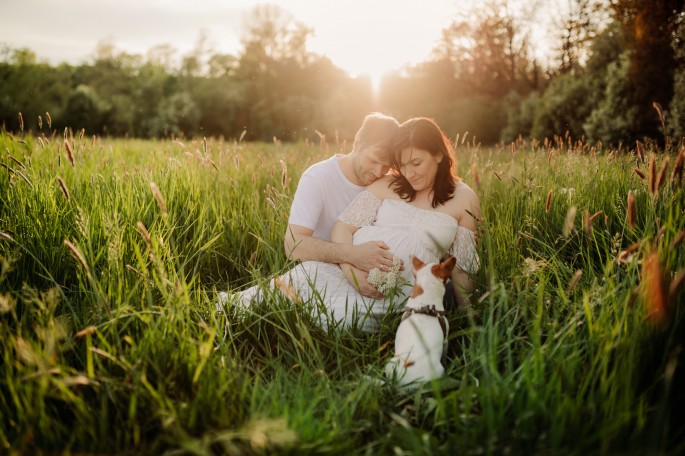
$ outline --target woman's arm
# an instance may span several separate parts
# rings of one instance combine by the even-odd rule
[[[469,274],[464,271],[457,266],[455,266],[451,275],[452,282],[452,286],[454,290],[457,303],[459,307],[467,306],[470,305],[470,295],[475,288],[475,282],[470,278]]]
[[[477,272],[477,266],[478,262],[476,246],[478,225],[481,218],[481,210],[478,196],[472,189],[465,184],[462,184],[456,202],[458,208],[457,213],[457,218],[460,229],[467,229],[471,231],[472,236],[464,235],[463,231],[457,235],[460,239],[455,240],[454,248],[463,250],[459,252],[452,252],[462,261],[457,261],[457,265],[454,269],[451,276],[456,297],[459,305],[468,305],[470,301],[469,297],[471,292],[475,291],[475,283],[471,278],[471,274]],[[465,262],[469,265],[461,264],[470,271],[465,271],[459,264]]]
[[[358,268],[349,263],[340,263],[341,270],[348,281],[358,292],[364,296],[372,298],[378,298],[383,297],[376,288],[369,284],[367,278],[368,272]],[[350,249],[354,249],[352,243],[354,233],[360,228],[338,220],[331,231],[331,240],[336,243],[348,245]],[[388,248],[382,241],[375,242],[377,246],[387,250]],[[378,263],[377,259],[370,260],[374,265],[370,268],[377,267]],[[362,258],[361,260],[369,261],[369,259]],[[365,254],[366,250],[361,253]]]

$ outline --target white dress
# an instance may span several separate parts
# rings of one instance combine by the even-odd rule
[[[450,215],[442,212],[418,208],[400,199],[379,199],[366,190],[359,194],[339,217],[341,221],[359,227],[353,237],[353,244],[360,244],[369,241],[383,241],[390,247],[389,251],[400,257],[405,266],[402,273],[404,285],[397,288],[396,293],[381,299],[367,298],[358,293],[345,277],[337,264],[312,261],[302,262],[289,271],[270,282],[272,288],[276,286],[291,298],[298,298],[303,302],[321,303],[327,312],[320,313],[323,326],[331,318],[346,325],[358,320],[363,323],[363,328],[367,330],[374,327],[376,317],[386,313],[393,303],[397,311],[411,293],[413,282],[410,256],[414,255],[426,263],[438,261],[447,252],[457,257],[457,266],[466,272],[473,273],[478,269],[479,263],[472,230],[458,226],[457,221]],[[238,294],[239,302],[246,306],[260,297],[259,288],[253,287]]]

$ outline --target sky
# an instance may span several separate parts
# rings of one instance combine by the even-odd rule
[[[191,52],[201,33],[205,33],[215,51],[236,54],[240,51],[244,19],[252,8],[263,1],[253,0],[0,0],[0,44],[15,48],[26,47],[34,51],[39,59],[54,64],[64,62],[79,64],[87,62],[94,52],[98,43],[106,40],[113,43],[116,50],[142,55],[155,46],[169,44],[178,50],[178,56]],[[426,60],[440,38],[442,30],[467,7],[477,4],[479,0],[271,0],[314,31],[308,42],[308,50],[330,57],[335,65],[347,71],[351,76],[368,75],[376,84],[385,72]]]

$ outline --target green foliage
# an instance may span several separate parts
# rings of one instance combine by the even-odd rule
[[[671,292],[661,315],[652,298],[659,284],[645,279],[644,264],[655,253],[667,285],[685,270],[682,237],[685,215],[683,184],[666,182],[653,195],[632,168],[647,174],[647,164],[615,153],[585,156],[586,145],[544,147],[519,140],[505,151],[459,144],[461,168],[480,172],[462,176],[480,195],[484,218],[479,244],[482,265],[470,308],[449,309],[450,331],[446,378],[408,393],[378,382],[392,346],[399,315],[388,315],[375,335],[349,329],[319,327],[311,310],[318,302],[293,303],[276,292],[248,311],[228,307],[227,313],[215,314],[215,292],[259,282],[291,266],[284,257],[282,237],[298,175],[310,164],[333,153],[333,143],[265,144],[218,140],[110,140],[67,137],[73,152],[73,166],[66,158],[62,136],[48,131],[45,137],[0,135],[0,304],[0,445],[5,452],[140,453],[154,454],[393,453],[533,453],[537,454],[683,452],[683,421],[683,290]],[[636,196],[636,218],[633,227],[626,224],[628,191]]]
[[[149,135],[155,137],[177,137],[186,131],[196,131],[199,118],[199,110],[187,92],[177,92],[160,102],[156,116],[151,119],[149,125]]]
[[[588,98],[588,87],[587,78],[572,73],[568,73],[556,77],[547,88],[539,100],[530,134],[533,138],[550,138],[557,134],[569,134],[572,138],[581,139],[584,135],[583,123],[591,110],[594,100]]]
[[[598,104],[592,111],[584,126],[589,137],[607,144],[617,144],[621,142],[627,142],[632,139],[633,126],[637,118],[638,112],[638,107],[632,104],[628,95],[630,88],[628,81],[628,71],[630,63],[628,53],[623,53],[618,61],[610,64],[607,70],[604,96]]]
[[[673,40],[673,44],[677,66],[674,73],[673,96],[669,107],[668,126],[670,135],[676,138],[685,137],[685,22],[681,22],[677,30]]]
[[[517,92],[510,92],[503,102],[503,107],[506,113],[506,122],[501,134],[500,140],[506,143],[512,142],[520,135],[524,137],[530,136],[536,110],[540,97],[538,92],[532,92],[523,99]]]
[[[675,64],[675,58],[672,41],[676,34],[678,23],[682,21],[685,4],[685,0],[618,0],[612,3],[616,19],[621,25],[625,41],[625,50],[628,54],[627,74],[628,86],[627,96],[629,104],[638,109],[632,114],[630,136],[639,138],[644,136],[663,139],[664,133],[661,119],[652,107],[654,102],[666,107],[673,97],[673,87]]]
[[[93,88],[85,85],[79,85],[71,94],[66,103],[65,109],[62,114],[65,119],[69,119],[73,127],[79,130],[84,129],[92,133],[102,133],[104,121],[111,107],[110,105],[101,98]]]

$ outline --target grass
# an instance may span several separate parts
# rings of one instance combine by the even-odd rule
[[[518,143],[504,149],[457,144],[461,175],[480,195],[484,218],[480,241],[481,266],[471,308],[448,310],[451,328],[445,378],[409,394],[375,382],[391,352],[397,318],[389,315],[377,335],[337,328],[321,329],[309,311],[315,303],[292,304],[277,294],[251,314],[214,314],[214,291],[238,288],[288,268],[281,243],[298,175],[311,163],[347,148],[340,144],[250,144],[237,141],[146,141],[69,137],[24,135],[19,137],[0,132],[0,383],[0,449],[11,454],[55,453],[230,454],[290,453],[375,454],[643,454],[676,454],[685,451],[683,298],[685,191],[676,173],[678,156],[647,149],[647,157],[564,142]],[[635,223],[627,223],[629,191],[634,195]],[[670,161],[660,185],[655,181],[667,155]]]

